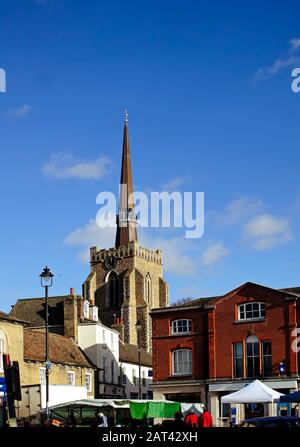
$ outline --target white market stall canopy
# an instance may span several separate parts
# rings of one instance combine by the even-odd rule
[[[49,385],[49,407],[54,407],[52,406],[63,404],[77,400],[87,399],[87,388],[83,386],[83,387],[79,386],[59,385]],[[42,409],[46,407],[46,385],[41,385],[41,407]]]
[[[278,392],[267,386],[260,381],[256,380],[240,390],[230,394],[221,397],[221,403],[234,403],[238,404],[255,403],[272,403],[279,400],[279,399],[283,394]]]
[[[174,403],[173,401],[163,400],[147,400],[129,399],[123,398],[125,399],[84,399],[69,401],[56,405],[49,406],[49,409],[56,409],[69,406],[83,406],[100,408],[101,407],[124,408],[129,408],[130,403],[146,403],[150,402],[163,403]]]

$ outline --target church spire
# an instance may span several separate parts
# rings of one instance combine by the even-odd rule
[[[117,227],[115,247],[123,246],[127,246],[130,241],[137,241],[136,218],[134,211],[133,188],[129,141],[128,128],[128,114],[126,109],[125,114],[125,118],[123,140],[122,162],[120,184],[119,208],[117,218]]]

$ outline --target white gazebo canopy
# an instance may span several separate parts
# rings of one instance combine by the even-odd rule
[[[222,405],[224,403],[242,404],[251,403],[272,403],[278,401],[283,394],[278,392],[267,386],[259,380],[256,380],[251,383],[240,390],[222,397],[221,398]]]

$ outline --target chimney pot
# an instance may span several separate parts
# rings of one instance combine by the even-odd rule
[[[74,297],[74,288],[70,288],[70,296]]]

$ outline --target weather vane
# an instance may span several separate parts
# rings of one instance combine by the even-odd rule
[[[125,113],[125,123],[128,123],[128,112],[126,108]]]

